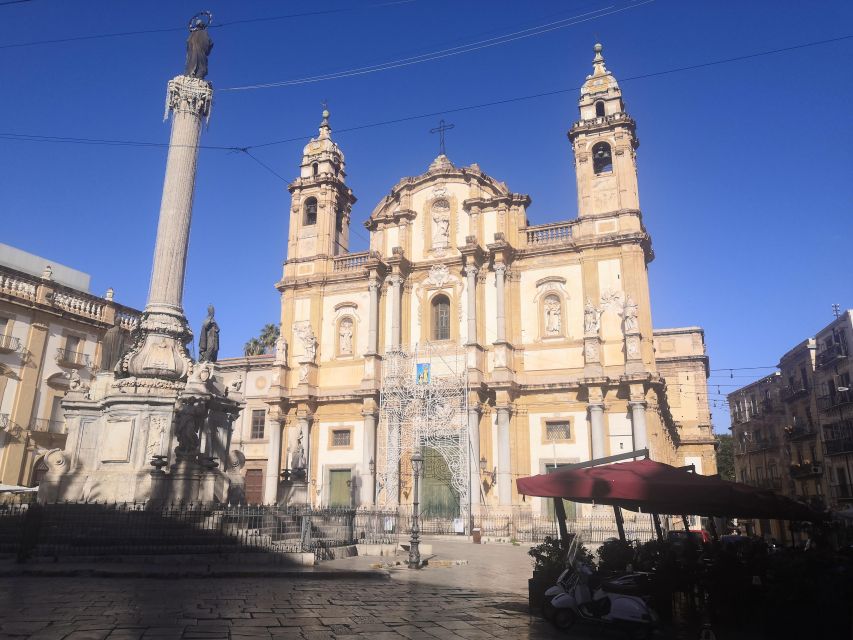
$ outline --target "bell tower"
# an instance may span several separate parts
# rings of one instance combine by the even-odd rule
[[[311,139],[304,149],[300,169],[300,176],[287,187],[292,195],[288,245],[287,263],[294,261],[302,262],[313,259],[328,259],[348,252],[349,228],[351,210],[356,199],[345,183],[346,174],[344,156],[337,144],[332,140],[328,109],[324,107],[318,137]]]
[[[629,209],[639,210],[638,186],[636,166],[636,150],[639,145],[634,120],[627,114],[618,82],[606,67],[601,43],[594,45],[593,73],[587,77],[581,89],[579,104],[580,118],[567,133],[574,150],[578,198],[578,212],[580,217]]]

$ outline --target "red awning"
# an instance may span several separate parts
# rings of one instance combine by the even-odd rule
[[[641,460],[584,468],[566,468],[547,474],[517,479],[518,492],[525,495],[544,497],[559,497],[572,501],[619,506],[630,510],[670,514],[696,514],[706,516],[741,517],[805,520],[820,519],[820,515],[803,505],[787,498],[740,483],[728,482],[715,477],[703,476],[650,460]]]

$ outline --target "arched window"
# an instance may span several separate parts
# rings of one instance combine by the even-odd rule
[[[605,106],[603,101],[599,101],[595,103],[595,109],[596,115],[597,117],[601,117],[605,116]]]
[[[610,145],[605,142],[600,142],[593,146],[592,152],[594,173],[599,174],[613,171],[612,170],[612,157]]]
[[[432,322],[431,324],[433,340],[450,340],[450,302],[446,295],[438,295],[433,298],[431,303],[432,311]]]
[[[304,226],[315,225],[317,220],[317,202],[316,198],[312,197],[306,200],[304,206]]]
[[[339,233],[343,231],[344,212],[342,208],[338,208],[336,212],[336,231]]]
[[[316,177],[319,173],[319,167],[318,163],[313,163],[312,168],[312,175]]]

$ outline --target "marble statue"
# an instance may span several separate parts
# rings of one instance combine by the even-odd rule
[[[208,70],[208,58],[213,47],[213,42],[207,32],[207,26],[200,15],[193,18],[190,24],[190,34],[187,40],[187,54],[184,75],[196,78],[203,79],[207,76]]]
[[[202,325],[199,336],[199,362],[216,362],[217,360],[219,345],[219,327],[214,318],[215,310],[213,305],[208,305],[208,315]]]
[[[555,335],[560,333],[561,329],[561,305],[559,299],[554,296],[548,296],[545,300],[545,325],[546,333],[550,335]]]
[[[601,312],[593,306],[591,301],[588,297],[584,311],[584,330],[586,334],[598,334],[600,326],[600,318]]]
[[[114,369],[121,359],[124,353],[127,332],[123,330],[117,325],[113,325],[106,332],[102,341],[101,355],[99,365],[100,370],[108,372]]]
[[[339,328],[339,352],[343,355],[351,355],[353,352],[352,340],[353,332],[353,324],[351,319],[346,318],[341,321]]]
[[[638,306],[629,295],[626,299],[623,312],[624,328],[625,333],[634,332],[638,331],[638,320],[637,316],[638,312]]]
[[[302,442],[303,438],[303,434],[301,429],[297,437],[297,445],[292,457],[292,468],[295,470],[305,469],[307,464],[304,447]]]
[[[307,325],[299,334],[302,341],[306,359],[309,363],[314,363],[316,355],[317,343],[316,337],[310,325]]]
[[[447,200],[438,200],[432,204],[432,219],[433,223],[432,238],[432,244],[433,248],[446,248],[449,244],[450,209]]]

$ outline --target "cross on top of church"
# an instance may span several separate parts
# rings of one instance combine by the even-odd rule
[[[455,127],[455,124],[446,124],[444,120],[441,119],[438,127],[430,129],[430,133],[439,133],[440,147],[440,155],[446,155],[445,138],[445,132]]]

